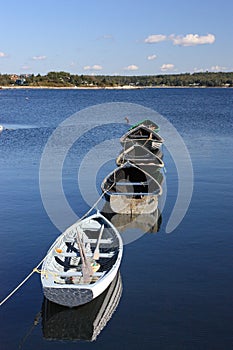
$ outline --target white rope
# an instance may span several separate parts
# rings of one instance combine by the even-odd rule
[[[43,262],[47,256],[47,254],[40,262],[27,276],[11,293],[4,299],[1,301],[0,306],[1,306],[16,292],[22,285],[26,283],[26,282],[36,271]]]
[[[105,194],[109,189],[105,190],[94,204],[82,217],[78,220],[78,222],[82,220],[88,215],[90,214],[90,213],[97,205],[103,197]],[[114,184],[111,186],[112,187]]]

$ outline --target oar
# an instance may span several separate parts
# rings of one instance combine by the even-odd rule
[[[95,260],[98,260],[99,258],[100,253],[99,250],[100,241],[103,233],[104,227],[104,223],[101,227],[100,232],[97,243],[93,256],[94,261]]]
[[[84,245],[81,239],[80,238],[81,247],[84,259],[84,261],[87,267],[87,269],[89,272],[89,276],[92,276],[93,275],[93,271],[90,260],[86,255],[86,252],[84,248]]]
[[[85,255],[85,251],[82,244],[80,238],[78,230],[77,232],[77,237],[76,239],[80,253],[81,258],[82,262],[82,271],[84,282],[85,283],[90,283],[91,279],[91,276],[93,272],[91,265],[89,269],[88,262]],[[90,271],[92,270],[92,272]]]

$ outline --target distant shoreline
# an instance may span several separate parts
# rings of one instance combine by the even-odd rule
[[[13,89],[41,89],[64,90],[129,90],[150,89],[160,89],[158,88],[164,89],[168,88],[175,89],[179,88],[185,89],[185,88],[189,89],[191,88],[200,89],[211,88],[209,89],[218,88],[222,88],[227,89],[233,87],[227,86],[215,86],[211,87],[207,86],[167,86],[169,85],[163,86],[131,86],[125,85],[127,86],[109,87],[111,86],[102,87],[80,86],[76,86],[72,87],[72,86],[67,87],[65,86],[61,87],[51,86],[0,86],[0,90]]]
[[[65,89],[100,90],[98,89],[117,90],[153,89],[164,88],[203,88],[216,87],[222,88],[233,87],[233,72],[216,72],[190,73],[170,74],[125,76],[117,75],[112,76],[106,75],[85,75],[71,74],[68,72],[59,71],[61,72],[49,72],[45,75],[23,74],[18,75],[16,74],[0,74],[0,87],[5,88],[45,89]]]

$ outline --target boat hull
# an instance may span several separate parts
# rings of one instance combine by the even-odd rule
[[[60,305],[66,306],[69,307],[73,307],[85,304],[93,300],[94,298],[92,290],[83,288],[82,289],[72,288],[58,288],[44,287],[43,290],[44,296],[49,300]]]
[[[101,280],[94,284],[88,285],[74,285],[74,287],[70,287],[70,285],[66,287],[62,286],[54,287],[47,287],[43,286],[43,291],[46,298],[51,301],[60,305],[70,307],[74,307],[82,305],[87,303],[91,301],[100,295],[108,287],[115,277],[118,271],[121,258],[121,256],[118,257],[118,262]]]
[[[142,195],[141,198],[135,198],[135,196],[119,195],[110,195],[109,198],[110,206],[113,212],[121,214],[131,214],[129,215],[138,214],[150,214],[154,212],[158,207],[158,196],[156,195]]]

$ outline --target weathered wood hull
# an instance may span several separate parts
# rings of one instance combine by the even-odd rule
[[[117,195],[111,195],[109,199],[110,204],[111,208],[115,213],[124,214],[149,214],[154,212],[158,207],[158,196],[156,195],[145,195],[140,197],[142,198],[135,198],[135,196]]]
[[[157,209],[158,203],[158,196],[162,194],[162,187],[152,176],[144,171],[134,163],[126,162],[124,165],[116,169],[105,178],[101,186],[102,190],[105,194],[105,198],[109,201],[111,207],[114,212],[127,214],[138,213],[152,213]]]

